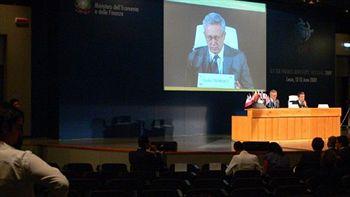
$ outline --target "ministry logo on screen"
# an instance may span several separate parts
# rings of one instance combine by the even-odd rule
[[[75,0],[75,10],[77,13],[84,14],[89,14],[91,13],[93,9],[92,8],[92,0]]]
[[[308,41],[311,37],[314,31],[314,29],[312,29],[310,23],[307,21],[303,21],[303,19],[299,18],[299,22],[296,25],[296,32],[299,38],[302,42],[304,42]]]

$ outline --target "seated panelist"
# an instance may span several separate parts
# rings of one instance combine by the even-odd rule
[[[266,107],[269,108],[279,108],[280,106],[279,100],[277,98],[277,91],[275,89],[271,89],[273,90],[270,90],[269,95],[269,100],[266,104]]]
[[[307,103],[305,99],[305,93],[301,91],[301,92],[298,93],[298,104],[299,108],[305,108],[309,107],[307,105]]]

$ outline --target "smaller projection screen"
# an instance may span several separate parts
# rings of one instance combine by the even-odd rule
[[[166,0],[164,4],[164,90],[185,91],[243,91],[266,90],[266,5],[261,3],[257,3],[229,0]]]

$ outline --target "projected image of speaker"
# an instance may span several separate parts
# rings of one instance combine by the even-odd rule
[[[243,146],[246,151],[267,151],[269,147],[269,141],[245,141],[244,143],[243,141]]]
[[[164,6],[164,90],[179,91],[177,90],[190,91],[233,91],[262,90],[266,89],[266,4],[241,1],[231,1],[213,0],[209,1],[193,0],[165,0]],[[254,36],[250,33],[254,31]]]
[[[178,146],[176,141],[154,141],[156,142],[151,142],[151,146],[152,145],[156,146],[157,150],[162,151],[177,151],[177,146]]]

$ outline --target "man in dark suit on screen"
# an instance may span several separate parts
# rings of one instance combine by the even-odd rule
[[[220,14],[214,13],[210,13],[206,15],[203,21],[204,34],[207,42],[207,46],[200,47],[196,48],[190,53],[188,57],[187,74],[188,85],[193,87],[193,86],[197,87],[198,73],[206,73],[225,74],[229,74],[234,75],[235,79],[234,87],[238,89],[242,88],[246,89],[250,89],[254,88],[250,73],[244,53],[239,50],[230,47],[224,44],[226,34],[225,29],[225,21]]]

